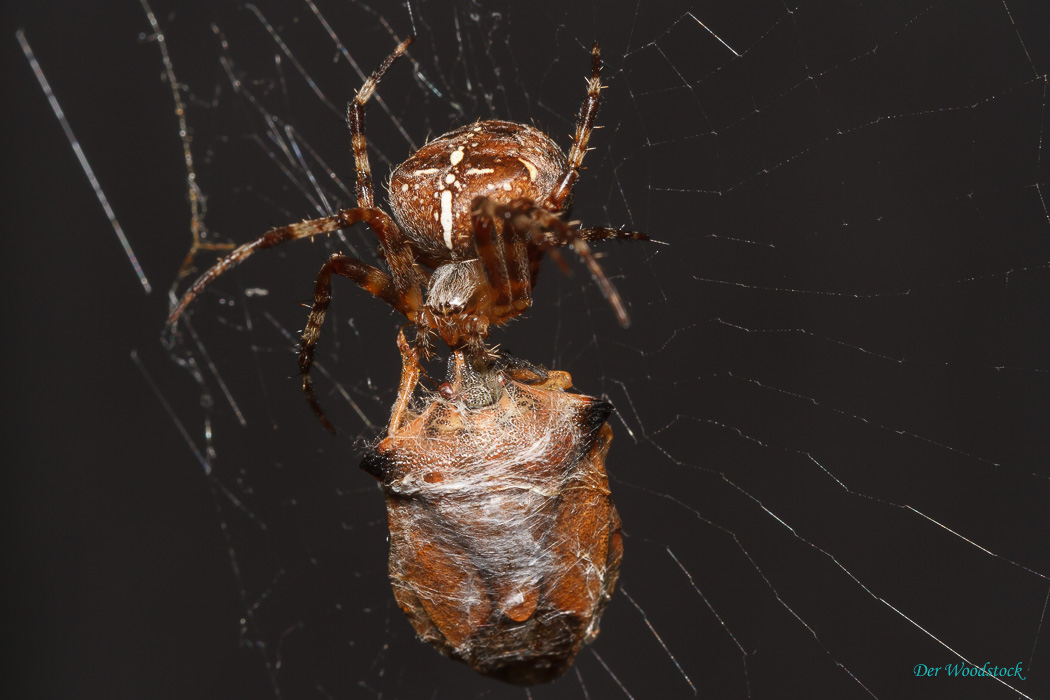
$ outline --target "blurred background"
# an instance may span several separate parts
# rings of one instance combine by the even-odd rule
[[[627,302],[634,325],[623,330],[577,260],[569,278],[548,262],[531,312],[492,337],[515,354],[571,373],[580,392],[609,398],[618,409],[607,467],[626,536],[621,586],[602,621],[602,633],[563,680],[527,691],[480,678],[419,642],[393,600],[386,575],[386,519],[381,491],[357,466],[365,447],[382,435],[397,386],[399,316],[352,285],[338,283],[318,353],[317,393],[341,434],[332,438],[314,418],[298,387],[295,348],[318,267],[334,250],[377,259],[366,231],[266,252],[219,280],[197,303],[173,346],[162,344],[161,328],[192,238],[183,142],[158,43],[139,3],[9,3],[5,10],[5,190],[12,264],[3,277],[8,371],[4,373],[9,626],[16,645],[4,679],[16,697],[771,698],[1050,698],[1047,656],[1050,258],[1046,7],[1036,1],[944,3],[580,3],[537,2],[289,3],[154,3],[184,102],[204,241],[242,243],[275,226],[352,205],[353,167],[344,104],[398,40],[415,30],[420,38],[384,80],[366,122],[379,201],[388,171],[428,139],[480,117],[533,123],[568,148],[596,39],[606,59],[604,100],[571,217],[587,223],[640,230],[671,245],[606,244],[603,265]],[[129,263],[14,35],[23,29],[148,279],[150,294]],[[971,663],[1026,668],[1027,681],[913,676],[913,666]],[[192,263],[199,273],[217,257],[201,250]]]

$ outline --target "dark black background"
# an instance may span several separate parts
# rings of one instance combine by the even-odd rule
[[[416,5],[420,41],[410,53],[439,92],[428,92],[404,64],[391,71],[380,93],[415,143],[480,115],[532,121],[566,144],[583,89],[589,42],[598,37],[608,58],[606,98],[574,217],[647,231],[672,247],[611,246],[606,264],[630,305],[635,325],[622,331],[587,278],[546,271],[535,309],[498,339],[524,356],[571,372],[582,391],[609,396],[621,411],[608,465],[627,534],[623,583],[594,646],[563,681],[531,691],[533,697],[618,697],[689,697],[693,694],[645,620],[705,697],[976,697],[1017,697],[988,679],[917,679],[911,667],[958,662],[946,645],[978,664],[1026,665],[1030,697],[1050,697],[1044,604],[1048,593],[1048,240],[1047,12],[1040,3],[766,3],[635,5],[542,2]],[[362,443],[377,434],[322,383],[322,395],[343,435],[332,439],[314,422],[296,388],[294,356],[265,313],[294,334],[326,246],[305,244],[253,260],[198,303],[192,322],[248,422],[242,428],[208,372],[203,390],[159,342],[167,294],[189,242],[185,178],[172,103],[156,47],[138,39],[149,28],[136,2],[113,4],[104,13],[75,2],[9,7],[5,33],[7,269],[3,277],[7,340],[5,468],[9,651],[5,681],[17,697],[519,697],[525,692],[483,680],[417,642],[388,593],[382,497],[356,467]],[[157,6],[181,80],[190,86],[194,149],[212,231],[239,243],[273,225],[315,214],[244,135],[260,133],[257,118],[228,90],[209,21],[227,33],[233,58],[270,109],[292,122],[346,181],[353,168],[341,117],[315,100],[284,60],[285,91],[275,79],[274,47],[248,11],[231,2],[214,8]],[[378,427],[384,423],[397,377],[393,315],[359,293],[341,288],[320,359]],[[13,37],[23,27],[155,289],[144,296]],[[336,106],[360,84],[303,7],[259,4]],[[375,15],[353,5],[321,8],[367,71],[394,45]],[[380,105],[370,107],[368,125],[377,180],[410,150]],[[206,420],[214,436],[207,476],[170,417],[204,450]],[[400,36],[410,31],[406,12],[394,5],[383,14]],[[912,507],[994,553],[988,555],[905,507]],[[699,18],[744,56],[737,59],[697,24]],[[167,414],[131,352],[172,408]]]

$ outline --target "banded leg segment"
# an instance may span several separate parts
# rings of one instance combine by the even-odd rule
[[[491,201],[481,196],[472,203],[471,218],[477,254],[483,265],[489,282],[495,293],[494,311],[497,316],[504,316],[511,307],[512,295],[501,225],[497,225],[492,212]]]
[[[341,211],[333,215],[273,229],[255,240],[239,246],[196,280],[169,315],[167,326],[173,325],[189,305],[208,284],[228,270],[242,262],[256,252],[290,241],[334,232],[363,221],[375,232],[382,246],[382,252],[391,271],[394,285],[399,295],[411,299],[413,307],[418,308],[423,304],[417,276],[412,252],[395,222],[381,210],[373,208],[356,208]]]
[[[578,233],[581,238],[586,241],[625,240],[635,240],[650,241],[656,243],[662,243],[659,241],[655,241],[647,235],[639,232],[597,227],[578,229]],[[553,243],[553,245],[558,245],[558,243]]]
[[[299,365],[303,390],[313,410],[326,429],[334,433],[334,428],[324,414],[313,391],[310,372],[314,359],[314,352],[331,300],[331,278],[333,274],[345,277],[410,318],[416,317],[421,305],[398,291],[392,277],[377,269],[351,257],[341,254],[334,254],[322,267],[316,280],[313,305],[302,337],[299,355]]]
[[[512,298],[512,305],[515,312],[519,313],[524,311],[532,305],[532,289],[533,283],[530,266],[528,244],[530,240],[530,233],[504,235],[505,253],[508,260],[508,270],[510,275]],[[515,224],[508,220],[508,227],[513,229]],[[518,221],[519,225],[524,222]]]
[[[358,207],[374,208],[374,191],[364,131],[364,108],[387,69],[402,55],[416,37],[410,36],[398,45],[394,50],[365,82],[347,107],[347,120],[349,125],[357,175],[356,190]]]
[[[475,210],[493,220],[503,220],[502,232],[506,248],[506,263],[510,282],[512,303],[518,314],[531,304],[532,267],[537,266],[546,250],[562,246],[572,246],[587,267],[602,293],[612,306],[620,324],[626,328],[629,324],[629,317],[618,293],[606,276],[580,231],[561,220],[557,215],[527,199],[517,199],[505,205],[484,198],[475,202]],[[593,232],[602,231],[610,232],[608,236],[596,235],[600,238],[612,236],[613,229],[589,229]]]
[[[578,118],[572,146],[568,158],[568,166],[544,204],[546,208],[553,212],[561,212],[571,200],[575,184],[579,177],[579,170],[582,164],[593,129],[600,101],[602,61],[598,44],[595,42],[592,47],[592,71],[587,83],[587,93],[581,108]]]
[[[479,197],[473,201],[472,216],[477,252],[485,267],[490,283],[497,293],[496,310],[496,322],[500,323],[520,313],[531,306],[531,292],[532,284],[527,243],[531,224],[526,214],[510,205],[502,205],[486,197]],[[515,226],[526,228],[525,236],[515,230]],[[533,207],[532,201],[518,200]]]

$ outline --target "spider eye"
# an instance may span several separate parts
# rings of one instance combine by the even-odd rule
[[[454,299],[452,300],[439,302],[436,309],[438,313],[444,316],[448,316],[462,313],[466,307],[465,301],[460,299]]]

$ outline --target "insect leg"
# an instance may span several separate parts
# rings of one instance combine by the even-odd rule
[[[421,372],[419,352],[406,341],[403,329],[398,334],[397,344],[402,358],[402,372],[396,401],[394,405],[388,430],[388,434],[395,434],[399,431],[408,409],[412,395],[418,383]]]

